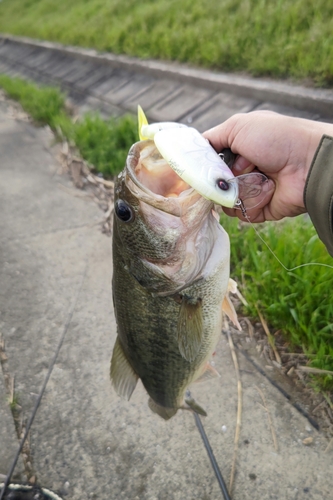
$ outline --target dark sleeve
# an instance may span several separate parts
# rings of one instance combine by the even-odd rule
[[[333,241],[332,220],[333,198],[333,138],[328,136],[324,135],[320,142],[312,162],[307,178],[304,193],[304,203],[314,226],[320,238],[326,246],[329,253],[333,257]]]

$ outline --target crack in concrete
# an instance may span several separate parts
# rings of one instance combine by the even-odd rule
[[[5,348],[5,340],[0,332],[0,363],[2,372],[4,379],[8,403],[13,420],[16,434],[19,443],[25,432],[25,423],[23,415],[23,409],[19,402],[19,397],[15,390],[15,378],[11,374],[8,365],[8,357]],[[24,467],[24,471],[28,481],[33,484],[36,482],[36,474],[34,470],[29,437],[26,440],[22,449],[21,455],[23,460]]]

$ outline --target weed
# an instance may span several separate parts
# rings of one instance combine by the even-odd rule
[[[32,117],[37,122],[43,124],[47,124],[51,126],[51,128],[55,129],[58,121],[68,119],[65,113],[65,97],[57,88],[49,87],[37,87],[34,83],[29,83],[19,78],[11,78],[5,75],[0,75],[0,85],[7,93],[10,97],[18,101],[22,106]]]
[[[19,405],[20,399],[17,393],[15,392],[10,396],[8,398],[8,403],[13,415],[20,412],[21,408],[20,403]]]
[[[322,369],[333,370],[333,307],[331,299],[331,291],[333,284],[333,270],[326,267],[316,266],[303,267],[291,272],[285,271],[276,259],[258,237],[251,227],[234,219],[222,217],[222,225],[229,234],[231,242],[231,275],[238,281],[243,294],[249,304],[245,312],[253,317],[257,316],[256,306],[257,304],[267,320],[274,329],[282,332],[290,346],[302,346],[305,353],[311,357],[311,366]],[[307,217],[301,216],[278,223],[267,223],[259,227],[260,234],[288,269],[305,263],[316,262],[332,265],[332,260]],[[321,378],[322,387],[333,387],[333,379],[330,374]]]
[[[98,171],[102,173],[106,176],[112,176],[118,173],[124,167],[129,148],[132,144],[138,140],[136,120],[130,116],[125,116],[120,119],[111,118],[107,121],[103,120],[99,115],[87,115],[82,121],[77,123],[74,129],[74,140],[82,155]]]

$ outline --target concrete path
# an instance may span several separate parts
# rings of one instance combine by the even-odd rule
[[[55,149],[50,146],[52,138],[48,131],[9,117],[7,103],[1,103],[0,110],[0,285],[0,331],[5,341],[7,370],[13,378],[24,421],[29,417],[77,295],[78,299],[63,345],[30,434],[25,465],[18,463],[17,474],[24,480],[23,469],[36,476],[39,484],[73,500],[94,499],[107,500],[114,499],[149,500],[220,499],[221,494],[191,413],[181,411],[168,423],[150,412],[147,405],[148,397],[141,385],[137,387],[130,402],[121,401],[112,390],[109,378],[109,364],[116,331],[111,296],[111,240],[102,234],[98,225],[103,215],[91,199],[76,196],[66,175],[60,175]],[[239,355],[243,392],[243,416],[233,500],[296,500],[319,500],[332,498],[333,450],[325,453],[328,442],[245,358]],[[221,336],[216,355],[216,367],[222,378],[193,387],[193,395],[208,412],[204,425],[224,477],[228,483],[232,463],[237,401],[236,376],[226,337]],[[18,443],[4,390],[4,380],[0,375],[0,475],[6,475]],[[274,446],[266,411],[258,387],[264,395],[277,437],[278,450]],[[312,444],[306,446],[302,441],[312,437]]]

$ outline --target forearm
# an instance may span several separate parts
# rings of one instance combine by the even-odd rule
[[[333,137],[323,135],[313,159],[306,181],[304,192],[304,203],[314,226],[321,240],[322,240],[331,256],[333,256],[333,231],[332,222],[333,200]]]

